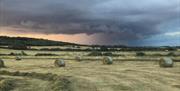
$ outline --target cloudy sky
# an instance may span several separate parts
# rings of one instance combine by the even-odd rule
[[[180,0],[0,0],[0,35],[15,36],[20,36],[40,38],[77,43],[86,44],[93,44],[118,45],[116,44],[135,46],[154,46],[171,45],[175,46],[180,45]]]

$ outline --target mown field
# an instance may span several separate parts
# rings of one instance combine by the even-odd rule
[[[117,56],[112,56],[115,62],[111,65],[103,65],[101,60],[103,56],[88,56],[89,52],[79,52],[73,51],[75,52],[55,51],[39,51],[23,50],[29,56],[21,56],[22,60],[17,62],[15,59],[16,56],[8,55],[1,55],[0,58],[4,60],[6,68],[0,68],[0,91],[60,91],[180,91],[180,62],[175,62],[174,67],[172,68],[160,68],[158,63],[158,59],[162,57],[167,57],[167,54],[171,52],[167,51],[142,51],[147,55],[143,56],[137,56],[135,52],[111,52]],[[60,68],[54,66],[54,62],[56,58],[60,58],[64,59],[66,63],[66,67]],[[11,52],[16,53],[21,53],[21,50],[0,49],[0,54],[10,54]],[[176,54],[175,56],[168,56],[179,61],[180,57],[180,51],[170,51]],[[34,56],[38,53],[58,54],[55,56]],[[80,62],[76,61],[74,57],[78,55],[82,56],[82,61]]]

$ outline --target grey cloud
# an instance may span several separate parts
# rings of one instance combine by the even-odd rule
[[[36,32],[50,34],[54,34],[58,33],[63,34],[73,34],[84,33],[88,34],[101,33],[105,33],[100,37],[105,38],[107,33],[107,35],[112,34],[108,39],[131,40],[143,38],[157,34],[161,33],[163,31],[158,30],[158,26],[163,23],[174,19],[178,19],[180,11],[179,10],[180,6],[178,3],[180,0],[1,0],[0,2],[1,4],[0,15],[5,18],[0,18],[1,25],[6,26],[15,26],[19,27],[28,28],[33,30],[29,32]]]

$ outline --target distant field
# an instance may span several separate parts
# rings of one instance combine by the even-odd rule
[[[78,47],[74,46],[75,47],[71,46],[31,46],[31,48],[39,49],[46,48],[59,48],[64,49],[68,48],[79,49],[79,48],[83,49],[92,48],[90,47],[82,46]]]
[[[161,56],[153,56],[153,57],[147,55],[155,54],[165,54],[163,55],[170,53],[167,51],[144,51],[147,56],[136,56],[136,52],[112,52],[118,55],[112,58],[116,61],[111,65],[103,65],[101,61],[102,57],[100,56],[86,56],[91,52],[79,52],[73,51],[75,52],[51,51],[33,51],[27,50],[29,51],[23,51],[30,56],[22,56],[22,61],[15,61],[15,56],[0,56],[5,62],[6,68],[0,68],[0,72],[5,71],[13,73],[2,73],[0,76],[0,89],[3,88],[4,83],[8,84],[13,88],[9,91],[180,91],[180,62],[175,62],[175,66],[172,68],[160,68],[157,60]],[[60,82],[54,82],[50,80],[39,78],[39,76],[47,76],[47,73],[55,74],[59,76],[67,78]],[[54,62],[55,58],[61,58],[65,59],[66,64],[66,68],[60,68],[54,67]],[[0,49],[0,54],[8,54],[12,52],[21,53],[21,50]],[[58,56],[33,56],[38,53],[49,53],[58,54]],[[77,62],[74,58],[76,55],[80,55],[83,57],[81,62]],[[180,59],[180,56],[176,56],[171,58]],[[26,73],[31,73],[32,77],[25,74]],[[16,83],[9,84],[8,81],[12,81]],[[17,75],[21,73],[26,75],[25,76]],[[179,51],[174,51],[174,53],[179,54]],[[16,70],[20,72],[15,74]],[[37,74],[34,77],[33,74]],[[58,85],[61,89],[59,90]]]

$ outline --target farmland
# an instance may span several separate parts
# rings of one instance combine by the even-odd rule
[[[0,68],[0,89],[4,89],[1,91],[180,91],[180,61],[179,63],[180,56],[180,52],[178,48],[176,51],[140,51],[146,54],[142,56],[137,56],[137,51],[115,51],[110,53],[114,54],[111,56],[114,61],[112,65],[103,65],[101,60],[103,56],[91,56],[87,55],[92,51],[51,51],[29,50],[20,50],[6,49],[0,48],[0,54],[3,54],[0,58],[4,60],[6,68]],[[173,68],[160,68],[158,63],[158,59],[162,57],[167,57],[167,56],[177,60],[176,61]],[[66,67],[59,68],[54,66],[54,62],[56,58],[60,58],[64,59],[66,63]],[[28,55],[19,55],[23,59],[19,61],[15,61],[16,55],[7,55],[12,53],[17,54],[23,51]],[[50,47],[48,46],[43,47],[34,46],[31,48],[38,48],[36,49],[47,48],[55,48],[59,46]],[[78,62],[75,58],[75,56],[79,56],[79,54],[82,58],[82,62]],[[57,55],[36,56],[34,56],[39,53],[40,54],[55,54]],[[8,85],[12,88],[7,89]],[[83,50],[87,47],[82,47]],[[170,53],[175,53],[171,56]],[[56,79],[60,77],[60,80]],[[107,51],[102,52],[106,53]]]

